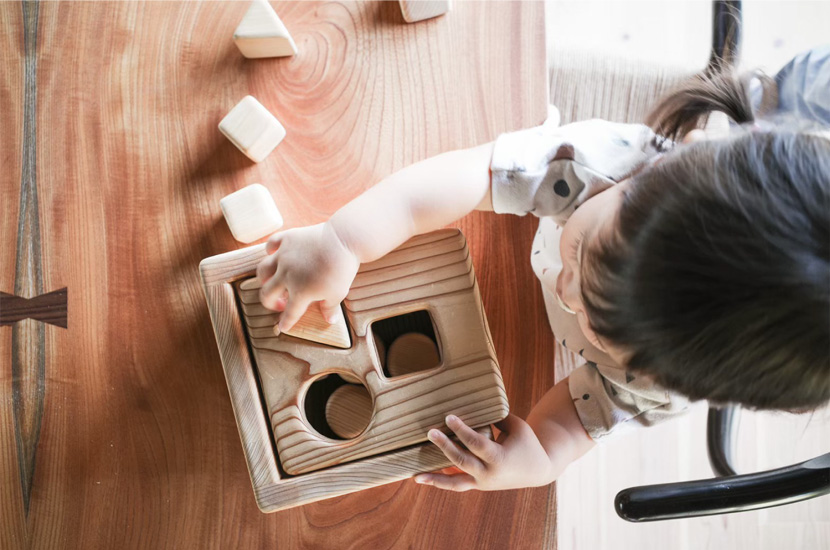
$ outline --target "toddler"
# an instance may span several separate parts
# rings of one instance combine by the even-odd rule
[[[438,229],[477,209],[541,218],[531,252],[531,264],[542,285],[550,323],[559,342],[583,356],[585,363],[553,388],[537,403],[525,421],[511,414],[500,425],[496,442],[483,438],[452,414],[445,421],[465,447],[455,444],[438,429],[427,434],[460,471],[418,475],[415,481],[456,491],[509,489],[549,484],[598,441],[633,426],[652,424],[683,411],[689,398],[738,403],[751,408],[801,410],[818,407],[830,398],[830,140],[810,132],[752,131],[721,141],[705,141],[697,128],[710,111],[723,111],[740,124],[754,123],[749,84],[726,72],[696,79],[660,103],[644,126],[592,120],[558,127],[553,123],[501,136],[493,143],[440,155],[394,173],[337,211],[327,223],[280,232],[268,239],[267,256],[258,267],[262,304],[281,312],[279,329],[289,330],[313,302],[328,319],[336,313],[361,263],[376,260],[414,235]]]

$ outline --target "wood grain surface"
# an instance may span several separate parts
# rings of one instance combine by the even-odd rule
[[[67,287],[69,321],[67,330],[30,319],[0,329],[0,548],[541,548],[554,544],[553,487],[496,493],[447,494],[406,481],[267,516],[257,511],[197,271],[199,259],[237,248],[217,204],[227,194],[257,181],[269,187],[290,227],[319,222],[384,175],[429,155],[494,139],[498,133],[541,123],[547,110],[543,4],[535,2],[456,2],[449,15],[407,26],[396,3],[273,3],[297,43],[299,54],[285,59],[245,60],[230,37],[247,8],[247,2],[0,2],[1,219],[0,291],[28,298]],[[458,223],[467,236],[513,411],[523,416],[553,383],[554,352],[540,294],[527,260],[535,226],[533,220],[474,214]],[[222,116],[247,93],[256,96],[286,126],[287,137],[265,162],[253,164],[215,129]],[[38,254],[41,262],[39,289],[35,269],[17,273],[17,265]],[[33,187],[37,194],[37,216],[27,211]],[[38,398],[42,403],[39,432],[33,423]],[[36,220],[40,238],[30,236]]]

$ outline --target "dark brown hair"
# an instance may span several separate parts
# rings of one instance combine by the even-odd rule
[[[583,275],[582,295],[589,323],[600,338],[626,351],[628,368],[651,374],[659,384],[695,399],[737,403],[758,409],[801,409],[817,407],[830,400],[830,140],[806,133],[775,130],[744,133],[738,137],[678,147],[655,165],[634,176],[626,190],[612,231],[591,246]],[[677,139],[698,126],[710,111],[722,111],[738,122],[754,121],[746,80],[725,72],[697,78],[661,102],[648,120],[657,133]]]

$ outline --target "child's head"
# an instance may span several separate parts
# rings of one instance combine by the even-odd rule
[[[830,400],[830,140],[806,133],[773,131],[747,133],[740,137],[679,147],[655,165],[638,174],[605,200],[614,202],[609,219],[585,242],[580,287],[584,321],[604,346],[624,354],[626,366],[651,374],[660,384],[693,398],[736,403],[763,409],[802,409],[816,407]],[[688,88],[659,106],[655,129],[671,137],[680,137],[698,124],[698,118],[708,110],[723,110],[741,123],[751,117],[746,90],[727,75],[697,82],[700,93],[690,94]]]

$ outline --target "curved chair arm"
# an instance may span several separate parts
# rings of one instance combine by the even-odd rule
[[[740,416],[740,407],[730,405],[723,408],[710,407],[707,419],[707,447],[710,465],[716,476],[733,476],[737,474],[733,464],[737,439],[737,432]]]
[[[638,522],[693,517],[738,512],[787,504],[817,497],[830,493],[830,452],[814,459],[790,466],[758,473],[694,481],[637,487],[626,489],[620,492],[615,499],[615,508],[619,516],[627,521]]]

